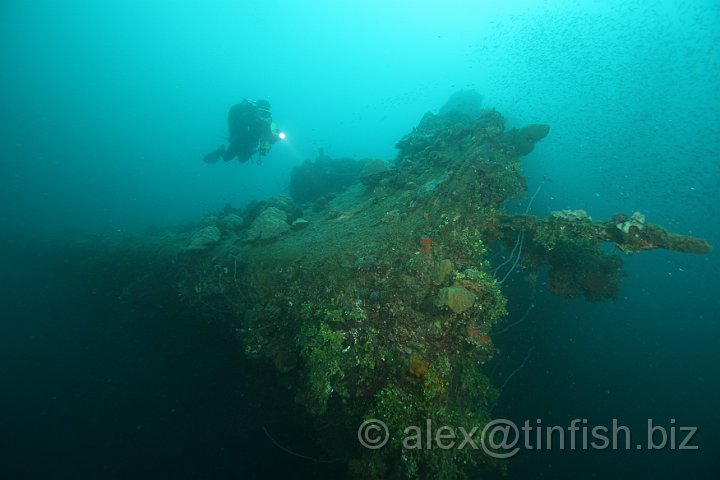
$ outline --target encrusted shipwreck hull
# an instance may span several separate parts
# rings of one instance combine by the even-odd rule
[[[500,287],[510,271],[551,266],[548,284],[552,292],[567,297],[583,296],[593,301],[614,297],[621,274],[622,257],[604,253],[599,244],[611,241],[627,252],[660,247],[705,254],[710,247],[702,240],[674,235],[646,222],[642,215],[619,216],[606,222],[594,222],[582,211],[556,212],[546,219],[505,213],[503,203],[526,193],[526,184],[520,173],[520,160],[549,130],[541,124],[507,132],[502,116],[492,109],[472,118],[451,112],[440,115],[426,114],[417,128],[398,143],[399,154],[393,165],[369,161],[358,183],[328,202],[326,198],[303,211],[283,196],[239,210],[229,208],[192,229],[159,231],[140,237],[87,239],[77,250],[96,252],[85,256],[88,275],[102,276],[99,266],[123,256],[122,299],[140,301],[164,291],[169,299],[191,306],[207,316],[232,324],[248,357],[269,359],[291,385],[288,391],[312,416],[336,420],[325,424],[347,425],[344,442],[318,447],[317,458],[339,457],[348,463],[350,475],[363,478],[460,478],[469,468],[502,469],[503,463],[473,448],[420,450],[402,448],[404,428],[425,423],[481,428],[489,421],[498,393],[480,367],[493,356],[493,327],[506,313],[506,299]],[[354,428],[370,417],[385,421],[391,438],[382,450],[365,449],[358,443]],[[488,262],[489,247],[511,251],[506,266]]]

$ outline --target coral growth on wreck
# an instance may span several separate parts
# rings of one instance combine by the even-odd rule
[[[609,241],[625,252],[662,248],[705,254],[710,246],[700,239],[672,234],[636,215],[596,223],[581,210],[555,212],[544,220],[528,215],[508,215],[503,206],[506,200],[523,196],[527,186],[521,174],[520,162],[550,130],[546,124],[508,130],[500,112],[480,108],[476,97],[460,115],[450,107],[441,114],[426,113],[416,128],[397,142],[398,154],[393,164],[378,160],[367,163],[352,186],[323,199],[322,205],[297,205],[286,196],[226,211],[200,228],[173,231],[113,244],[138,266],[127,276],[117,277],[128,299],[151,283],[161,286],[171,300],[197,309],[201,316],[231,324],[247,357],[271,363],[289,392],[319,424],[338,426],[317,431],[320,438],[347,438],[345,442],[320,442],[318,457],[339,458],[348,463],[350,475],[362,478],[458,478],[472,469],[502,471],[503,462],[470,448],[426,451],[403,448],[402,437],[406,426],[422,424],[430,417],[435,424],[482,428],[489,420],[498,395],[481,366],[495,355],[492,327],[507,314],[504,283],[516,269],[536,273],[549,266],[547,288],[561,297],[605,301],[618,295],[623,258],[600,247]],[[355,429],[365,419],[382,419],[391,435],[384,449],[369,451],[358,444]],[[509,262],[490,264],[489,249],[506,252]],[[311,191],[295,198],[317,201]]]

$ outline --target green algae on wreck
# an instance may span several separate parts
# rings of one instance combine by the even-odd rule
[[[97,272],[108,252],[122,253],[128,273],[114,277],[125,301],[140,301],[151,291],[194,308],[201,317],[231,324],[247,356],[271,362],[295,399],[322,428],[324,436],[336,425],[335,440],[318,445],[317,458],[340,458],[348,464],[349,475],[359,478],[461,478],[471,469],[503,471],[505,464],[474,449],[416,450],[402,444],[405,428],[432,420],[433,424],[482,429],[489,421],[498,393],[481,367],[496,353],[491,342],[493,327],[506,313],[507,298],[501,289],[503,281],[488,260],[488,248],[523,249],[512,266],[533,272],[548,264],[550,291],[570,299],[581,295],[594,302],[615,297],[622,277],[622,257],[602,251],[601,242],[613,242],[622,252],[663,248],[703,254],[711,248],[704,240],[672,234],[643,220],[642,230],[622,217],[596,223],[581,211],[556,212],[544,220],[528,215],[510,215],[503,209],[504,201],[524,195],[527,186],[520,172],[520,161],[549,130],[543,124],[507,131],[503,117],[496,110],[480,110],[476,116],[455,115],[451,109],[440,115],[427,113],[416,128],[397,143],[399,152],[394,164],[376,161],[368,167],[364,179],[313,208],[296,206],[288,197],[278,197],[237,209],[230,207],[194,228],[175,229],[157,234],[103,242],[103,249],[84,259]],[[356,428],[368,418],[384,421],[391,437],[383,449],[368,451],[357,442]],[[98,241],[86,241],[77,251],[97,249]]]

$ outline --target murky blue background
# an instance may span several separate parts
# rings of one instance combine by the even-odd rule
[[[415,126],[425,111],[436,111],[453,91],[473,87],[514,126],[537,122],[551,124],[550,134],[523,163],[530,190],[543,186],[530,211],[541,216],[563,208],[584,208],[597,220],[619,211],[645,213],[650,222],[718,244],[720,195],[720,7],[716,1],[504,1],[500,7],[474,1],[423,2],[237,1],[174,2],[6,1],[0,5],[0,224],[6,253],[18,239],[62,237],[63,230],[134,230],[195,220],[229,202],[236,206],[285,191],[292,167],[324,150],[331,156],[395,158],[394,143]],[[243,420],[222,422],[238,410],[222,391],[229,387],[241,399],[242,386],[223,386],[236,376],[232,346],[209,333],[200,343],[191,321],[175,332],[173,320],[155,311],[117,312],[41,264],[4,255],[0,344],[2,386],[0,472],[7,466],[14,478],[47,478],[48,472],[28,470],[32,459],[46,459],[47,470],[65,473],[86,461],[85,475],[155,475],[148,450],[161,448],[160,462],[193,472],[216,466],[215,478],[228,478],[244,464],[252,474],[261,455],[242,454],[252,437]],[[497,413],[516,419],[541,417],[549,424],[580,417],[599,424],[617,418],[629,425],[644,425],[647,418],[700,426],[699,452],[525,453],[511,467],[522,478],[578,478],[622,478],[713,478],[718,471],[720,380],[717,361],[720,264],[715,253],[705,256],[652,252],[625,258],[627,273],[618,301],[597,305],[564,302],[543,293],[526,321],[499,339],[503,357],[497,376],[515,368],[534,344],[533,357],[508,385]],[[205,165],[200,158],[223,141],[228,107],[244,98],[270,100],[276,121],[287,134],[260,166],[236,163]],[[294,472],[296,460],[267,445],[267,453]],[[522,317],[527,305],[510,305],[513,318]]]

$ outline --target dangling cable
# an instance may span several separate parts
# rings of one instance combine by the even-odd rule
[[[517,256],[514,263],[504,276],[499,282],[501,285],[515,269],[520,261],[522,253],[522,249],[524,241],[524,230],[521,231],[518,238],[519,240],[519,247]]]
[[[515,269],[519,263],[522,251],[522,246],[524,239],[524,228],[519,233],[515,244],[509,255],[508,259],[496,267],[492,276],[496,276],[498,271],[505,265],[512,260],[516,250],[518,250],[518,254],[512,266],[499,282],[501,285]],[[527,215],[535,199],[541,190],[542,183],[540,183],[531,198],[523,214]]]
[[[521,370],[525,365],[531,356],[535,348],[534,346],[529,349],[523,362],[514,370],[506,378],[503,383],[498,390],[499,390],[498,394],[491,406],[489,407],[488,411],[492,412],[497,404],[502,394],[505,387],[517,372]]]
[[[528,307],[525,313],[522,317],[521,319],[506,326],[502,329],[498,331],[492,333],[493,336],[499,335],[504,333],[510,329],[511,328],[523,322],[528,316],[531,310],[535,307],[535,303],[531,303]]]

